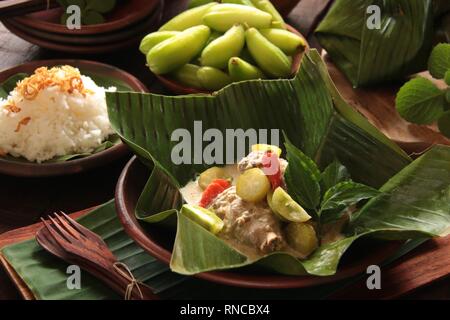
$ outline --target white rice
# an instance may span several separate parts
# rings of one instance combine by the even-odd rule
[[[15,157],[23,157],[30,161],[41,162],[60,156],[91,152],[101,145],[104,140],[113,133],[108,117],[105,93],[106,88],[98,87],[90,77],[81,76],[84,87],[90,91],[85,96],[76,90],[71,93],[63,91],[57,86],[48,87],[41,90],[33,101],[25,99],[18,90],[13,90],[7,100],[0,99],[0,152],[9,154]],[[16,113],[9,112],[5,107],[12,102],[21,110]],[[16,131],[21,120],[29,117],[29,122],[25,125],[21,125],[20,130]],[[114,87],[107,90],[115,90]]]

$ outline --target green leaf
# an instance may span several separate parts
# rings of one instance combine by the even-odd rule
[[[310,209],[316,209],[320,202],[321,194],[320,183],[320,172],[313,160],[312,160],[288,141],[285,144],[287,152],[287,159],[289,164],[285,173],[285,178],[289,193],[303,207]]]
[[[166,224],[174,226],[174,220],[165,221],[176,213],[176,209],[182,207],[182,197],[177,186],[173,182],[160,168],[154,166],[150,177],[138,201],[136,209],[136,217],[139,219],[149,223],[166,222]]]
[[[345,181],[339,183],[328,190],[326,192],[322,201],[320,211],[323,215],[327,215],[325,211],[330,210],[340,210],[333,213],[333,219],[329,219],[332,217],[326,217],[327,221],[338,219],[340,218],[342,211],[349,207],[358,203],[363,200],[369,199],[378,196],[380,193],[380,191],[362,184],[360,184],[350,181]]]
[[[113,128],[136,154],[151,168],[157,168],[158,174],[152,175],[140,198],[138,217],[150,222],[157,222],[170,217],[181,208],[179,194],[173,188],[183,186],[208,166],[204,164],[174,164],[171,157],[172,148],[179,142],[171,140],[173,130],[184,129],[194,137],[194,121],[201,121],[203,132],[212,127],[224,134],[231,129],[277,129],[284,132],[288,141],[286,146],[296,158],[303,159],[307,156],[315,162],[319,168],[324,168],[338,158],[356,181],[377,188],[410,163],[409,157],[394,143],[384,136],[342,98],[330,78],[325,64],[316,50],[312,50],[304,55],[299,72],[293,80],[261,80],[240,82],[229,86],[212,95],[180,96],[173,97],[160,95],[122,92],[107,93],[108,112]],[[300,262],[291,255],[283,253],[272,254],[259,260],[248,256],[242,259],[242,253],[214,242],[222,241],[188,219],[183,219],[178,211],[177,239],[196,239],[189,242],[177,240],[174,249],[177,253],[172,262],[174,269],[183,274],[191,274],[203,271],[249,265],[256,263],[281,273],[330,275],[336,271],[334,266],[353,240],[344,241],[337,247],[330,246],[320,247],[315,254],[329,257],[330,264],[326,265],[318,260]],[[171,195],[163,199],[162,213],[158,213],[159,204],[154,194],[158,189],[169,190]],[[216,246],[219,251],[226,251],[227,264],[208,253]],[[321,176],[317,168],[311,174],[319,180]],[[207,242],[208,251],[198,252],[204,245],[203,241]],[[190,252],[199,260],[189,260]],[[190,163],[194,163],[194,155],[190,155]]]
[[[104,23],[105,21],[105,19],[102,14],[99,13],[95,11],[85,11],[82,15],[82,23],[86,25],[91,25]]]
[[[445,79],[446,84],[450,86],[450,70],[448,70],[445,74],[444,81]]]
[[[450,111],[446,111],[438,121],[438,123],[439,131],[444,135],[449,138],[450,138]]]
[[[260,80],[241,82],[227,87],[212,96],[184,96],[170,97],[151,94],[143,94],[123,92],[107,93],[108,112],[113,128],[140,158],[151,160],[172,179],[176,185],[183,185],[209,166],[202,164],[195,164],[193,153],[190,160],[194,165],[186,164],[176,165],[172,162],[171,153],[179,141],[172,141],[171,136],[174,130],[185,129],[194,136],[194,120],[202,122],[203,132],[211,128],[217,129],[225,135],[227,129],[240,129],[245,130],[253,128],[277,129],[286,134],[293,145],[299,148],[322,168],[332,162],[339,154],[339,159],[348,169],[354,180],[375,187],[379,187],[396,172],[409,163],[410,159],[397,145],[383,135],[364,118],[345,102],[330,79],[326,66],[315,49],[304,55],[300,72],[293,80]],[[382,159],[391,159],[374,163],[372,154]],[[258,111],[253,107],[258,104]],[[276,105],[277,113],[273,112]]]
[[[336,0],[316,30],[316,35],[322,47],[326,50],[340,70],[344,73],[354,86],[364,86],[382,83],[403,78],[405,76],[425,69],[431,47],[431,40],[434,35],[433,23],[434,13],[432,0]],[[366,12],[371,5],[379,6],[380,10],[380,28],[369,28],[367,24],[374,16],[374,12]]]
[[[446,72],[450,70],[450,44],[441,43],[436,46],[433,50],[429,59],[428,66],[430,72],[433,77],[437,79],[444,79]]]
[[[405,239],[421,237],[445,236],[450,230],[450,210],[448,206],[450,199],[450,169],[448,165],[450,158],[450,148],[442,146],[435,146],[387,182],[380,190],[383,194],[369,201],[353,218],[352,228],[355,232],[360,233],[378,231],[377,236],[389,239]]]
[[[410,122],[420,124],[430,124],[436,121],[441,117],[445,110],[445,91],[439,89],[429,80],[422,77],[418,77],[406,83],[400,90],[397,95],[396,102],[396,107],[401,116]]]
[[[321,176],[321,180],[322,190],[327,190],[339,183],[345,180],[349,180],[350,176],[346,167],[341,164],[338,160],[334,160],[324,171]]]
[[[116,4],[116,0],[86,0],[86,11],[90,10],[95,11],[99,13],[107,13],[111,11],[115,8]]]
[[[1,99],[5,99],[8,97],[10,92],[13,91],[16,86],[18,82],[22,80],[28,76],[28,74],[23,73],[19,73],[12,76],[0,84],[0,97]]]
[[[355,240],[369,236],[384,239],[421,239],[425,237],[444,236],[450,232],[450,210],[448,206],[450,199],[450,147],[435,147],[396,175],[381,188],[384,193],[369,201],[362,209],[352,222],[350,236],[338,241],[320,246],[307,260],[299,260],[288,254],[278,252],[258,258],[253,255],[249,256],[229,246],[222,240],[179,213],[177,234],[171,265],[172,269],[178,273],[190,275],[206,271],[217,270],[242,267],[255,264],[279,273],[293,275],[311,274],[321,276],[333,275],[336,271],[340,260]]]

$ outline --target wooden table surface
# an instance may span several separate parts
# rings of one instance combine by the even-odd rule
[[[80,175],[45,179],[32,179],[11,177],[0,175],[0,234],[10,230],[29,225],[38,221],[40,217],[61,209],[66,212],[74,212],[106,202],[114,196],[115,183],[124,165],[128,159],[123,159],[106,167],[94,170]],[[110,64],[126,70],[136,76],[155,92],[163,91],[161,87],[156,84],[149,71],[144,67],[145,59],[136,48],[104,55],[86,56],[74,55],[42,49],[23,40],[13,35],[0,23],[0,70],[12,67],[29,60],[68,58],[80,58],[98,61]],[[309,35],[308,39],[313,47],[318,45],[310,32],[329,6],[330,0],[302,0],[289,17],[289,23],[297,27],[304,35]],[[410,294],[405,298],[418,299],[450,299],[450,279],[446,279]],[[0,267],[0,299],[20,299],[19,294]],[[184,6],[186,0],[166,1],[165,19],[172,16]]]

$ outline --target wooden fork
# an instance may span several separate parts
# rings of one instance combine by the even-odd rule
[[[78,265],[83,269],[102,281],[127,299],[139,300],[140,299],[158,299],[158,297],[145,285],[136,281],[128,267],[119,261],[109,249],[103,239],[93,232],[81,225],[62,212],[48,217],[49,220],[42,219],[44,226],[37,232],[36,237],[38,243],[47,251],[69,263]]]

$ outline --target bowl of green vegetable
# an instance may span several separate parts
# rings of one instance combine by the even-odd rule
[[[127,27],[142,20],[155,11],[159,4],[159,0],[132,0],[128,1],[116,0],[60,0],[58,2],[61,6],[48,10],[40,11],[23,16],[7,19],[15,22],[31,29],[40,30],[52,33],[75,35],[93,35],[101,33],[117,31]],[[82,12],[81,17],[81,21],[82,25],[80,29],[71,29],[67,28],[66,23],[68,16],[65,12],[70,5],[79,5]]]
[[[294,28],[286,24],[271,2],[258,0],[253,2],[242,0],[242,4],[213,2],[189,9],[183,12],[166,23],[156,32],[150,33],[141,40],[140,51],[146,55],[148,68],[169,90],[177,94],[188,94],[209,93],[219,90],[228,85],[235,82],[263,79],[286,79],[296,75],[303,53],[309,48],[305,38]]]

